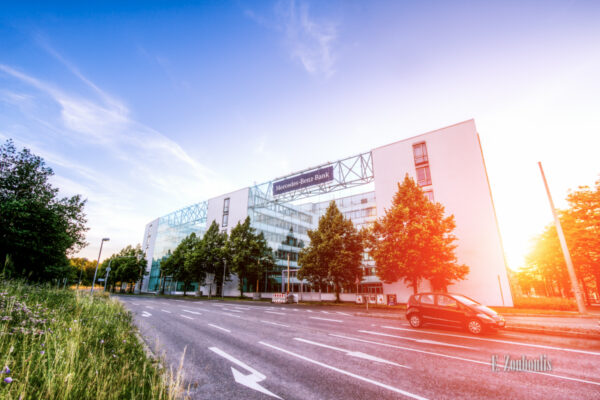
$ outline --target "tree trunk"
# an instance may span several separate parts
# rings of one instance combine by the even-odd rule
[[[417,294],[418,292],[418,279],[414,278],[412,281],[413,290],[413,294]]]
[[[243,291],[243,277],[240,276],[239,281],[240,298],[241,298],[245,297],[242,295],[244,294]],[[223,295],[224,297],[224,292]]]
[[[183,295],[185,298],[187,291],[187,284],[185,281],[183,284]]]
[[[339,283],[335,282],[334,285],[335,294],[336,298],[335,302],[338,303],[340,303],[340,288]]]

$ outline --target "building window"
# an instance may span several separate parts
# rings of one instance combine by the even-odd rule
[[[429,190],[424,192],[424,196],[431,202],[434,202],[434,196],[433,191]]]
[[[413,150],[415,163],[417,165],[423,164],[428,162],[428,157],[426,145],[423,141],[423,143],[414,144],[413,146]]]
[[[229,212],[230,198],[226,198],[224,199],[223,208],[223,214],[228,214]]]
[[[228,214],[223,214],[222,221],[222,225],[223,227],[227,227],[228,223]]]
[[[419,186],[424,186],[431,185],[431,177],[429,168],[428,164],[424,166],[419,167],[416,169],[417,175],[417,182]]]

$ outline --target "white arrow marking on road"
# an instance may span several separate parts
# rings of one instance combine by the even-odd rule
[[[232,367],[231,368],[235,381],[238,383],[260,392],[279,399],[282,398],[259,385],[260,382],[266,379],[266,376],[257,371],[251,367],[229,355],[216,347],[211,347],[208,349],[225,358],[233,363],[246,370],[251,373],[248,375],[244,375],[240,372]]]
[[[195,319],[182,314],[180,314],[181,317],[186,318],[191,320]]]
[[[145,311],[142,312],[142,317],[150,317],[153,315]]]
[[[193,311],[187,310],[185,310],[185,309],[181,311],[197,315],[202,315],[201,313]]]
[[[338,320],[326,318],[314,317],[309,317],[310,319],[314,319],[328,321],[341,323],[343,322],[342,320]]]
[[[265,311],[265,313],[268,313],[280,315],[285,315],[287,314],[279,312],[271,311]]]
[[[208,325],[217,329],[219,329],[229,333],[231,333],[231,331],[227,329],[221,327],[210,323],[208,323]]]
[[[289,325],[282,324],[269,321],[263,320],[261,320],[261,322],[273,325],[285,327],[289,327]]]
[[[381,336],[383,336],[401,339],[427,344],[431,344],[452,347],[461,348],[473,350],[477,350],[476,348],[465,346],[452,344],[448,343],[440,342],[424,339],[419,339],[394,335],[383,333],[363,330],[359,330],[359,332],[364,333]]]
[[[305,339],[299,338],[293,338],[295,340],[314,345],[346,353],[346,355],[350,356],[387,364],[396,366],[404,368],[412,369],[413,368],[403,365],[387,360],[361,352],[353,351],[348,350],[328,345],[311,341]]]
[[[171,312],[167,310],[162,309],[160,310],[166,313],[171,313]]]
[[[420,396],[386,384],[361,376],[345,370],[340,369],[295,353],[285,349],[261,341],[258,343],[302,360],[315,364],[353,378],[367,382],[372,384],[386,389],[403,395],[412,398],[419,400],[428,400],[425,398]]]

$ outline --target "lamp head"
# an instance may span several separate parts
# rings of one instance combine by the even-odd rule
[[[103,238],[102,241],[108,241],[111,239],[109,238]]]

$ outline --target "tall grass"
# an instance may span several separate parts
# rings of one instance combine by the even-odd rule
[[[552,310],[575,311],[578,309],[574,299],[563,298],[559,297],[524,297],[518,296],[514,298],[514,307],[521,309],[535,309]]]
[[[92,297],[87,293],[9,281],[0,281],[0,380],[0,399],[171,399],[177,397],[179,384],[178,378],[164,372],[145,352],[135,333],[131,315],[116,301],[101,293]]]

